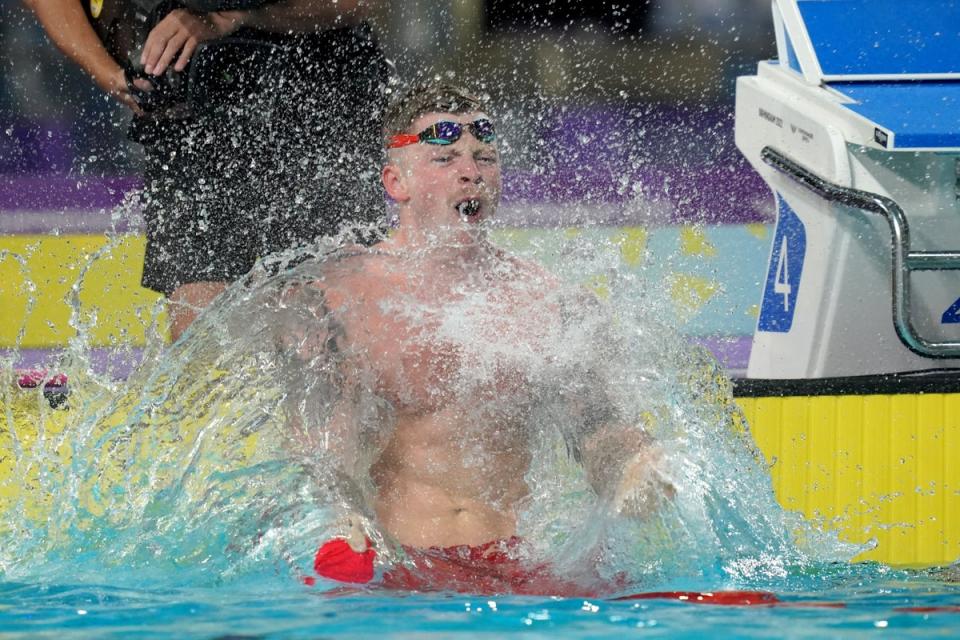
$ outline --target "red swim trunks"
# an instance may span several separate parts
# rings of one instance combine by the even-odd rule
[[[404,547],[409,563],[396,565],[384,573],[379,585],[391,589],[414,591],[447,591],[488,595],[497,594],[546,595],[595,597],[597,593],[573,582],[559,578],[551,569],[550,564],[522,559],[519,553],[524,542],[518,536],[476,546],[462,545],[442,548],[434,547],[424,549]],[[315,556],[314,569],[318,575],[343,582],[364,583],[373,580],[375,552],[371,547],[361,553],[352,550],[344,539],[334,539],[322,545]]]

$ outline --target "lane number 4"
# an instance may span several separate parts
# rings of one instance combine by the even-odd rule
[[[792,289],[789,279],[788,245],[786,235],[782,239],[776,270],[774,282],[774,293],[783,297],[784,312],[790,312],[790,296]]]

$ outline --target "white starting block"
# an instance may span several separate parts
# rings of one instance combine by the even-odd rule
[[[960,367],[960,253],[960,4],[954,0],[773,0],[779,61],[760,62],[757,75],[737,79],[736,144],[775,192],[778,216],[748,371],[749,378],[817,378]]]

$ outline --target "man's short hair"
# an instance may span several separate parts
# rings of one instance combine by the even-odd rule
[[[425,114],[433,112],[459,114],[480,111],[487,112],[487,106],[483,99],[472,94],[461,88],[451,84],[440,82],[419,83],[407,91],[389,105],[384,115],[384,141],[395,135],[405,133],[416,119]]]

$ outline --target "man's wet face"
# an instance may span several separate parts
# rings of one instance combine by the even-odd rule
[[[410,133],[419,133],[439,123],[458,123],[462,129],[458,140],[450,144],[417,143],[403,149],[406,178],[411,186],[411,201],[419,215],[434,217],[439,224],[455,222],[477,223],[492,216],[498,206],[501,187],[501,173],[496,142],[484,142],[476,137],[471,129],[479,128],[474,123],[489,119],[484,113],[473,112],[464,114],[430,113],[419,117],[410,128]]]

